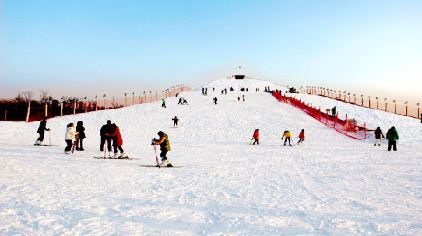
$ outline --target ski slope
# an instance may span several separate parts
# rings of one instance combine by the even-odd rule
[[[320,235],[367,235],[372,234],[405,235],[422,235],[422,142],[419,137],[407,137],[406,133],[411,131],[417,126],[401,127],[401,122],[408,122],[406,117],[394,118],[400,136],[411,139],[398,144],[399,152],[387,152],[385,140],[382,147],[374,147],[370,141],[352,140],[323,125],[296,108],[278,102],[267,93],[255,92],[254,86],[271,83],[251,80],[242,81],[220,80],[208,84],[220,88],[213,93],[209,88],[207,97],[196,91],[180,94],[188,100],[189,105],[176,105],[178,98],[167,98],[167,109],[161,108],[160,102],[110,110],[49,119],[47,125],[51,130],[52,143],[59,146],[37,147],[32,145],[37,136],[38,123],[0,122],[0,235],[7,235],[249,235],[289,235],[293,234]],[[137,160],[103,160],[91,158],[99,155],[99,130],[108,118],[121,127],[124,151]],[[171,163],[184,167],[171,169],[141,168],[140,164],[154,164],[155,154],[150,144],[160,129],[167,133],[172,147],[168,156]],[[85,151],[67,155],[63,154],[66,123],[82,120],[86,129]],[[281,145],[281,133],[288,129],[297,136],[301,128],[305,129],[306,141],[302,145],[291,147]],[[239,87],[249,86],[249,93],[233,92],[222,96],[219,89],[231,85]],[[261,133],[260,146],[247,145],[255,128],[259,128]],[[180,119],[178,128],[172,128],[172,119],[176,114]],[[363,111],[359,114],[368,120],[373,119],[373,114]],[[218,106],[212,103],[213,96],[218,96]],[[246,102],[236,101],[244,93]]]

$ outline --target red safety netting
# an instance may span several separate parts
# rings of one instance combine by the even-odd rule
[[[313,107],[295,98],[282,95],[281,91],[275,90],[272,94],[278,101],[289,104],[298,108],[322,123],[326,126],[334,129],[338,132],[343,134],[353,139],[362,140],[367,138],[367,131],[366,124],[360,127],[355,119],[348,119],[346,113],[346,119],[344,120],[339,119],[337,113],[335,116],[331,116],[328,112],[324,113],[319,109]]]

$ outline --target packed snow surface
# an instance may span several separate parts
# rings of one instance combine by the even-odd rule
[[[383,114],[395,122],[385,123],[385,128],[395,124],[403,141],[398,142],[398,152],[387,152],[385,140],[381,147],[374,147],[371,140],[359,141],[350,139],[323,125],[296,108],[276,101],[269,93],[257,92],[251,85],[248,93],[232,92],[226,95],[208,90],[208,97],[198,91],[180,94],[188,100],[189,105],[176,105],[178,98],[167,98],[167,109],[162,108],[159,102],[112,110],[49,119],[47,125],[51,130],[51,141],[54,146],[37,147],[32,145],[37,137],[36,131],[39,123],[0,122],[0,235],[7,235],[181,235],[278,235],[301,234],[322,235],[329,234],[340,235],[363,234],[422,235],[422,157],[421,124],[414,120],[414,124],[405,117]],[[136,160],[105,160],[92,158],[103,155],[99,152],[99,128],[109,119],[120,127],[123,137],[123,149]],[[160,129],[168,134],[172,149],[168,155],[171,162],[182,168],[142,168],[140,164],[154,164],[156,155],[150,143]],[[83,121],[86,128],[85,151],[67,155],[63,153],[66,123]],[[297,136],[301,129],[305,129],[306,143],[292,147],[282,146],[281,133],[289,129]],[[260,146],[248,145],[253,132],[258,127],[261,133]],[[381,119],[363,109],[356,107],[360,117],[369,120]],[[172,128],[171,118],[176,115],[180,118],[179,128]],[[247,81],[233,81],[240,86],[249,86]],[[213,96],[218,96],[218,106],[212,103]],[[246,102],[236,100],[244,94]],[[47,132],[45,144],[50,138]]]

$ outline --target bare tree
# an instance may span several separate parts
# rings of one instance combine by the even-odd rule
[[[48,103],[50,102],[52,98],[49,95],[49,91],[47,90],[42,89],[44,90],[40,90],[40,102],[43,103]]]
[[[22,93],[21,91],[15,99],[18,102],[23,102],[27,103],[31,101],[33,98],[33,92],[31,91],[23,91]]]

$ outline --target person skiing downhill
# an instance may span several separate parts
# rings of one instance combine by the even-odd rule
[[[291,144],[291,138],[293,135],[291,132],[286,130],[286,131],[283,132],[282,140],[284,138],[285,138],[284,141],[284,146],[286,146],[287,141],[289,142],[289,146],[293,146]]]
[[[381,138],[385,138],[385,137],[381,129],[379,128],[381,127],[377,127],[375,131],[374,130],[375,140],[374,146],[379,145],[377,146],[381,146]]]
[[[178,127],[178,122],[179,120],[176,115],[174,118],[172,118],[174,125],[173,123],[173,127]]]
[[[259,129],[255,129],[254,133],[253,134],[253,139],[254,141],[252,145],[256,145],[255,144],[259,145]]]
[[[119,127],[114,123],[111,126],[111,131],[113,132],[106,134],[106,135],[112,138],[113,142],[114,155],[113,158],[124,159],[128,158],[128,157],[124,152],[123,148],[122,147],[123,142]],[[120,157],[118,154],[118,149],[120,152]]]
[[[157,134],[159,135],[159,139],[155,139],[155,137],[152,141],[152,145],[160,145],[160,149],[161,151],[160,155],[161,159],[161,163],[160,166],[172,167],[172,165],[167,159],[167,154],[169,150],[170,152],[170,142],[169,142],[167,134],[166,135],[163,131],[159,131]]]
[[[392,151],[391,150],[392,147],[394,151],[397,151],[396,143],[398,139],[399,141],[399,136],[397,131],[393,125],[388,131],[386,134],[386,138],[388,141],[388,151]]]
[[[85,128],[83,126],[83,122],[78,120],[76,128],[76,132],[78,132],[78,138],[76,144],[76,150],[79,151],[84,151],[83,144],[83,139],[87,138],[86,137],[85,132]]]
[[[299,144],[303,142],[305,138],[304,129],[302,129],[298,137],[299,139],[300,140],[296,143]]]
[[[44,140],[44,132],[46,131],[50,131],[50,129],[46,128],[46,126],[47,120],[46,122],[47,117],[43,117],[43,120],[41,121],[38,129],[37,132],[39,134],[39,138],[36,141],[34,145],[38,146],[42,145],[42,143]]]
[[[64,154],[69,154],[71,152],[73,143],[74,143],[75,139],[77,139],[77,133],[73,123],[69,123],[67,126],[65,137],[65,141],[67,146],[66,145],[64,152],[66,153]]]

